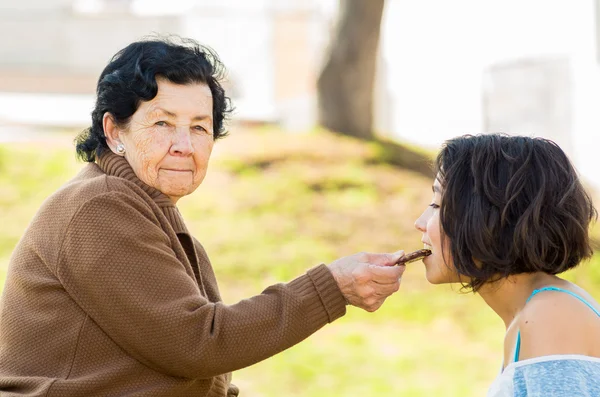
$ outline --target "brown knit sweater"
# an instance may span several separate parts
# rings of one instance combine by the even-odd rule
[[[326,324],[345,314],[345,300],[327,267],[321,264],[289,283],[271,286],[261,294],[232,305],[222,303],[210,262],[202,246],[190,235],[178,210],[166,195],[140,182],[125,159],[108,152],[95,164],[86,165],[80,174],[48,199],[36,215],[15,250],[11,260],[0,306],[0,396],[236,396],[237,388],[230,384],[230,372],[263,360],[301,341]]]

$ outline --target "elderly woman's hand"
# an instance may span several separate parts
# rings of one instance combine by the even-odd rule
[[[360,253],[341,258],[327,265],[348,303],[370,312],[377,310],[383,303],[387,297],[399,289],[401,277],[405,269],[404,265],[394,266],[398,259],[403,255],[405,251],[399,251],[393,254]]]

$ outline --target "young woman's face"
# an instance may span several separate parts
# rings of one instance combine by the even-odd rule
[[[442,237],[439,213],[442,195],[442,188],[437,178],[436,178],[433,185],[433,196],[432,201],[415,223],[415,227],[423,233],[422,240],[424,244],[424,248],[432,250],[432,254],[423,259],[426,271],[426,277],[429,282],[433,284],[453,283],[461,281],[460,278],[454,268],[448,239]]]

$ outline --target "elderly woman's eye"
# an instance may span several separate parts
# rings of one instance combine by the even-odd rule
[[[167,126],[167,123],[164,121],[159,121],[155,123],[155,125],[163,127],[161,126]]]
[[[209,131],[207,131],[207,129],[200,125],[198,125],[193,127],[194,129],[195,130],[200,132],[209,133]]]

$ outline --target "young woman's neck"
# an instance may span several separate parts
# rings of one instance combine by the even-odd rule
[[[540,272],[536,273],[531,273],[515,275],[509,277],[492,283],[485,284],[478,292],[484,300],[503,320],[507,329],[510,325],[516,316],[524,307],[528,298],[534,290],[552,285],[559,286],[566,282],[556,276]]]

